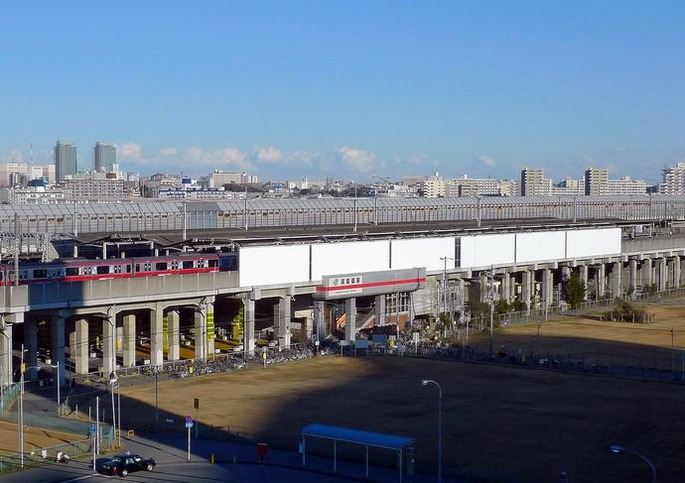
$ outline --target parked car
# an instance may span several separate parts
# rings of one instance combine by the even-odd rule
[[[129,473],[143,470],[152,471],[156,465],[156,462],[151,458],[144,458],[139,455],[127,453],[128,454],[117,455],[106,461],[102,465],[102,472],[106,474],[117,475],[124,477]]]

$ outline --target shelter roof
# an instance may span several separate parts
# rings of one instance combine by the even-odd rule
[[[394,450],[400,450],[416,442],[415,438],[372,432],[322,424],[311,424],[304,427],[301,432],[303,436],[317,437],[321,438],[347,442]]]

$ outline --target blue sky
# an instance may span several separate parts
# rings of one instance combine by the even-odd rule
[[[540,167],[556,182],[566,176],[579,178],[586,167],[610,168],[610,178],[626,176],[658,183],[662,169],[685,158],[685,2],[614,0],[467,1],[339,0],[160,1],[0,0],[0,162],[28,160],[31,142],[35,163],[52,163],[52,149],[57,139],[72,140],[79,148],[79,168],[92,167],[92,147],[96,141],[116,142],[121,169],[145,173],[182,171],[195,177],[215,169],[255,173],[261,180],[333,177],[364,182],[377,176],[398,179],[403,175],[428,175],[515,178],[523,166]]]

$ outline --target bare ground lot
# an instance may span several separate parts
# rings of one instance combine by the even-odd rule
[[[657,466],[659,482],[685,482],[684,384],[593,375],[570,374],[540,369],[461,363],[389,356],[327,357],[215,375],[160,382],[157,388],[161,422],[171,419],[182,428],[184,415],[194,415],[193,398],[200,399],[201,433],[227,437],[227,431],[296,451],[300,427],[317,422],[417,438],[417,465],[420,472],[435,472],[437,465],[437,388],[419,383],[426,377],[442,384],[444,475],[479,481],[558,482],[561,468],[567,469],[571,482],[606,482],[649,481],[652,475],[647,465],[633,454],[611,454],[609,446],[617,443],[646,455]],[[647,325],[599,321],[597,316],[567,317],[543,323],[538,336],[538,324],[497,330],[493,347],[506,346],[509,353],[530,351],[595,358],[604,357],[667,367],[670,363],[672,342],[679,362],[685,342],[685,301],[679,300],[649,307],[657,321]],[[150,427],[155,421],[155,386],[151,385],[122,389],[123,430]],[[5,447],[17,440],[16,425],[13,433],[0,432],[0,446]],[[470,345],[487,348],[488,333],[482,333],[471,337]],[[363,459],[363,449],[338,446],[339,453]],[[374,453],[372,461],[394,462],[386,453]]]
[[[272,444],[296,449],[299,427],[316,422],[416,437],[418,470],[424,472],[435,471],[437,463],[437,388],[419,383],[426,377],[441,382],[443,393],[444,475],[486,481],[557,482],[562,468],[567,469],[571,482],[607,482],[648,481],[652,474],[645,462],[628,453],[614,454],[607,448],[617,443],[648,456],[657,466],[660,481],[685,482],[684,384],[562,373],[551,371],[387,356],[329,357],[233,373],[159,383],[160,417],[182,421],[185,414],[194,415],[193,398],[200,399],[199,419],[205,432],[212,426],[246,434]],[[669,364],[672,342],[670,328],[674,328],[674,345],[677,350],[685,341],[685,307],[671,303],[650,307],[657,320],[649,325],[601,322],[594,316],[571,317],[545,322],[538,337],[536,325],[498,330],[495,341],[511,350],[536,348],[538,352],[586,353],[590,357],[609,354],[618,361],[628,358]],[[154,418],[155,390],[150,386],[126,389],[127,405],[124,426],[149,425]],[[349,453],[359,457],[362,453],[348,448]],[[488,335],[481,334],[483,344]]]

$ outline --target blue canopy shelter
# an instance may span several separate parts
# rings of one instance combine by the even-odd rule
[[[306,438],[313,438],[327,439],[333,441],[333,472],[337,472],[337,461],[336,446],[338,441],[366,446],[365,447],[366,451],[366,478],[369,478],[369,447],[381,448],[397,452],[400,461],[399,470],[399,481],[402,482],[404,462],[404,455],[408,453],[413,454],[413,450],[416,439],[414,438],[378,433],[334,426],[322,424],[311,424],[306,426],[301,430],[302,442],[302,464],[306,467]]]

